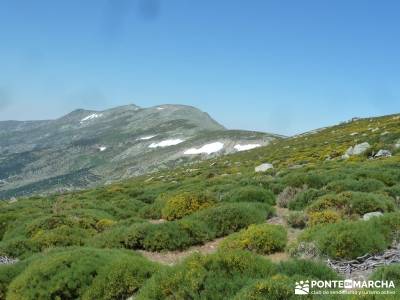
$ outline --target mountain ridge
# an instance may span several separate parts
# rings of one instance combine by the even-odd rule
[[[0,164],[0,178],[4,183],[0,187],[0,198],[29,194],[37,192],[59,191],[85,187],[151,172],[183,163],[238,151],[242,145],[262,146],[281,136],[257,132],[237,130],[229,130],[210,117],[210,115],[192,106],[167,104],[144,108],[131,104],[103,110],[93,110],[77,109],[59,118],[52,120],[26,121],[0,121]],[[221,149],[211,149],[215,143],[223,144]],[[28,191],[23,191],[25,185]]]

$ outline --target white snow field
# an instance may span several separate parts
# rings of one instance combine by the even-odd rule
[[[101,114],[92,113],[94,114],[91,114],[87,116],[80,121],[80,123],[82,123],[89,120],[94,119],[101,117],[102,117],[103,114],[99,113]]]
[[[149,148],[165,147],[170,146],[176,145],[183,142],[183,140],[181,139],[167,139],[169,140],[165,140],[158,143],[153,143],[149,145]]]
[[[262,146],[259,144],[252,144],[242,145],[238,144],[234,146],[234,150],[235,149],[238,151],[245,151],[253,149]]]
[[[200,148],[191,148],[185,151],[184,154],[187,155],[206,154],[211,154],[219,151],[223,149],[224,145],[222,142],[216,142],[208,144],[207,144],[203,146]]]

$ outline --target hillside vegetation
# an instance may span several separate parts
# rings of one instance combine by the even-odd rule
[[[325,259],[352,259],[362,255],[382,252],[399,240],[400,230],[400,115],[356,120],[283,140],[276,141],[265,147],[211,159],[93,189],[49,196],[24,198],[0,203],[0,255],[20,259],[16,264],[0,265],[0,299],[126,299],[132,296],[142,299],[293,299],[295,281],[311,279],[332,280],[342,277],[326,266]],[[182,251],[217,239],[222,238],[214,254],[194,254],[174,266],[151,261],[139,253]],[[387,269],[378,269],[373,276],[400,280],[398,269],[395,265]],[[345,156],[348,148],[367,142],[370,146],[361,154]],[[287,219],[278,224],[270,224],[282,209],[288,212]],[[264,172],[255,172],[255,167],[263,163],[270,163],[274,167]],[[383,214],[364,221],[363,216],[372,212]],[[389,150],[392,156],[376,156],[379,150]],[[285,255],[282,261],[273,260],[275,254]],[[344,299],[331,296],[320,296],[324,299]]]

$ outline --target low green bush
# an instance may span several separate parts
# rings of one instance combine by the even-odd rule
[[[318,280],[337,280],[341,278],[339,275],[325,264],[321,262],[311,261],[313,260],[299,259],[294,259],[286,261],[280,262],[278,265],[278,272],[287,276],[291,277],[296,276],[300,276],[304,279],[301,280],[309,279]]]
[[[100,219],[95,225],[96,230],[99,232],[101,232],[107,229],[108,229],[116,224],[116,222],[112,220],[108,219]]]
[[[109,284],[108,288],[118,292],[121,296],[130,293],[132,288],[137,289],[144,281],[154,269],[151,263],[136,254],[120,250],[106,250],[86,248],[70,248],[68,249],[55,249],[42,256],[34,260],[16,277],[13,280],[8,287],[7,298],[11,300],[30,299],[34,300],[39,299],[81,299],[91,286],[96,277],[104,273],[99,279],[100,283],[109,280]],[[128,283],[126,281],[128,274],[124,273],[112,273],[112,270],[104,267],[105,266],[112,268],[114,262],[122,260],[126,262],[132,261],[127,272],[136,276],[137,283]],[[105,295],[106,292],[99,289],[95,285],[92,292],[98,295]],[[125,280],[119,283],[119,279]],[[136,270],[131,269],[135,266]],[[133,288],[134,284],[138,285]]]
[[[290,226],[294,228],[299,228],[301,229],[305,227],[307,223],[308,219],[307,215],[304,212],[300,211],[290,211],[287,217],[287,221]]]
[[[267,299],[272,300],[288,300],[297,298],[298,296],[294,294],[293,286],[295,285],[295,281],[285,275],[277,274],[268,279],[258,280],[243,288],[234,298],[234,300],[263,300]]]
[[[361,215],[370,212],[378,211],[385,212],[389,212],[395,209],[392,199],[382,194],[378,194],[358,192],[344,192],[337,194],[329,194],[321,197],[316,201],[307,208],[308,212],[324,211],[322,210],[332,209],[336,210],[341,211],[346,215],[350,216],[354,214]]]
[[[394,264],[377,268],[370,276],[370,280],[379,281],[393,281],[397,291],[396,293],[397,295],[400,290],[400,263],[395,263],[397,264]]]
[[[9,239],[0,242],[0,255],[5,255],[13,257],[23,258],[28,256],[34,253],[39,251],[36,244],[34,242],[23,237],[17,237],[13,239]]]
[[[384,183],[376,179],[370,178],[357,180],[348,178],[349,179],[345,179],[334,181],[329,183],[326,188],[330,191],[332,191],[338,193],[346,191],[374,192],[382,189],[386,186],[385,185]]]
[[[37,249],[43,250],[47,248],[53,247],[70,246],[75,246],[84,245],[87,239],[91,237],[92,235],[88,233],[89,232],[79,228],[72,228],[65,226],[60,227],[46,231],[38,231],[31,239],[32,243],[34,244]]]
[[[282,251],[285,247],[287,242],[287,233],[284,227],[280,225],[262,224],[257,225],[251,225],[247,228],[237,233],[233,234],[228,237],[220,244],[220,248],[224,250],[229,249],[236,249],[247,250],[252,251],[259,254],[270,254],[276,252]]]
[[[25,261],[20,261],[16,263],[7,265],[0,265],[0,299],[6,299],[6,295],[8,287],[8,286],[16,276],[18,276],[26,267],[29,263],[29,260],[23,260]]]
[[[224,200],[232,202],[257,202],[266,203],[270,205],[275,205],[275,195],[270,191],[261,187],[257,186],[243,186],[245,187],[240,187],[233,190],[228,195]]]
[[[129,227],[121,226],[114,226],[94,236],[86,241],[85,245],[90,247],[103,248],[118,248],[125,247],[125,240],[127,235],[127,231]]]
[[[148,226],[143,239],[143,243],[142,247],[147,250],[151,251],[174,250],[182,250],[192,245],[189,235],[186,231],[180,229],[178,222],[168,222],[161,224]]]
[[[99,269],[99,274],[94,279],[89,288],[85,292],[82,297],[82,300],[102,299],[103,300],[126,299],[135,294],[142,286],[160,267],[141,257],[130,257],[129,259],[122,257],[124,258],[113,260]]]
[[[164,219],[171,220],[180,219],[186,216],[191,214],[196,211],[207,208],[211,206],[215,203],[215,198],[211,194],[201,193],[192,193],[186,192],[181,194],[175,195],[167,199],[165,205],[162,210],[162,216]]]
[[[377,253],[385,249],[391,244],[392,240],[385,233],[385,231],[382,226],[377,226],[373,221],[361,221],[350,222],[352,221],[343,221],[338,223],[316,226],[306,230],[300,237],[300,241],[315,242],[319,250],[324,254],[334,258],[352,259],[369,253]]]
[[[311,188],[312,189],[307,189],[303,191],[298,193],[292,201],[288,204],[288,208],[292,210],[302,210],[319,198],[321,196],[325,194],[327,192],[319,190]]]
[[[196,300],[205,299],[221,300],[226,299],[232,299],[238,291],[255,280],[267,278],[275,274],[276,266],[269,261],[248,252],[236,251],[226,251],[204,256],[196,254],[188,258],[182,263],[164,271],[156,273],[142,288],[139,293],[137,300],[160,299],[192,299]]]
[[[143,205],[138,211],[138,215],[143,218],[148,219],[161,219],[162,217],[162,210],[165,204],[165,200],[163,199],[157,199],[152,203],[147,205]]]
[[[306,223],[310,226],[313,226],[323,224],[327,224],[336,223],[340,221],[342,219],[340,214],[337,211],[328,209],[327,210],[311,212],[308,215],[308,223]]]
[[[377,218],[373,218],[367,222],[372,223],[375,228],[384,235],[386,240],[391,241],[395,240],[396,241],[400,240],[400,211],[395,211],[397,212],[388,213],[384,214],[384,215]]]
[[[216,237],[219,237],[233,233],[252,224],[256,224],[264,222],[268,216],[273,215],[273,208],[267,205],[260,203],[227,203],[198,212],[189,217],[193,220],[204,222],[207,225],[211,232],[214,232]]]
[[[130,249],[143,249],[151,251],[174,250],[182,250],[196,244],[202,244],[209,240],[235,232],[250,225],[264,222],[267,217],[272,214],[273,210],[270,206],[260,203],[225,203],[220,205],[207,208],[194,213],[179,220],[157,224],[145,223],[137,223],[130,226],[115,226],[95,236],[87,244],[91,246],[106,248],[115,247],[124,247]]]
[[[290,203],[294,201],[296,197],[303,189],[289,186],[290,187],[287,187],[278,195],[277,204],[280,208],[281,207],[287,208],[290,204]]]

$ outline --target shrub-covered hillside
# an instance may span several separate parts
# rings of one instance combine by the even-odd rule
[[[342,277],[326,266],[326,259],[351,259],[367,254],[381,253],[398,241],[400,229],[400,119],[397,115],[378,118],[358,120],[280,141],[263,148],[210,160],[93,189],[49,196],[24,198],[0,203],[0,256],[19,260],[15,263],[0,265],[0,299],[127,299],[133,295],[138,299],[293,299],[295,281],[311,279],[332,280]],[[373,276],[398,279],[396,266],[376,271]],[[168,266],[162,256],[181,255],[186,258]],[[262,163],[270,163],[274,167],[264,172],[255,172],[255,168]],[[368,143],[361,153],[355,154],[353,150],[363,143]],[[387,150],[392,155],[376,155],[380,150]],[[189,255],[195,248],[204,253]],[[211,243],[217,247],[203,251]]]

